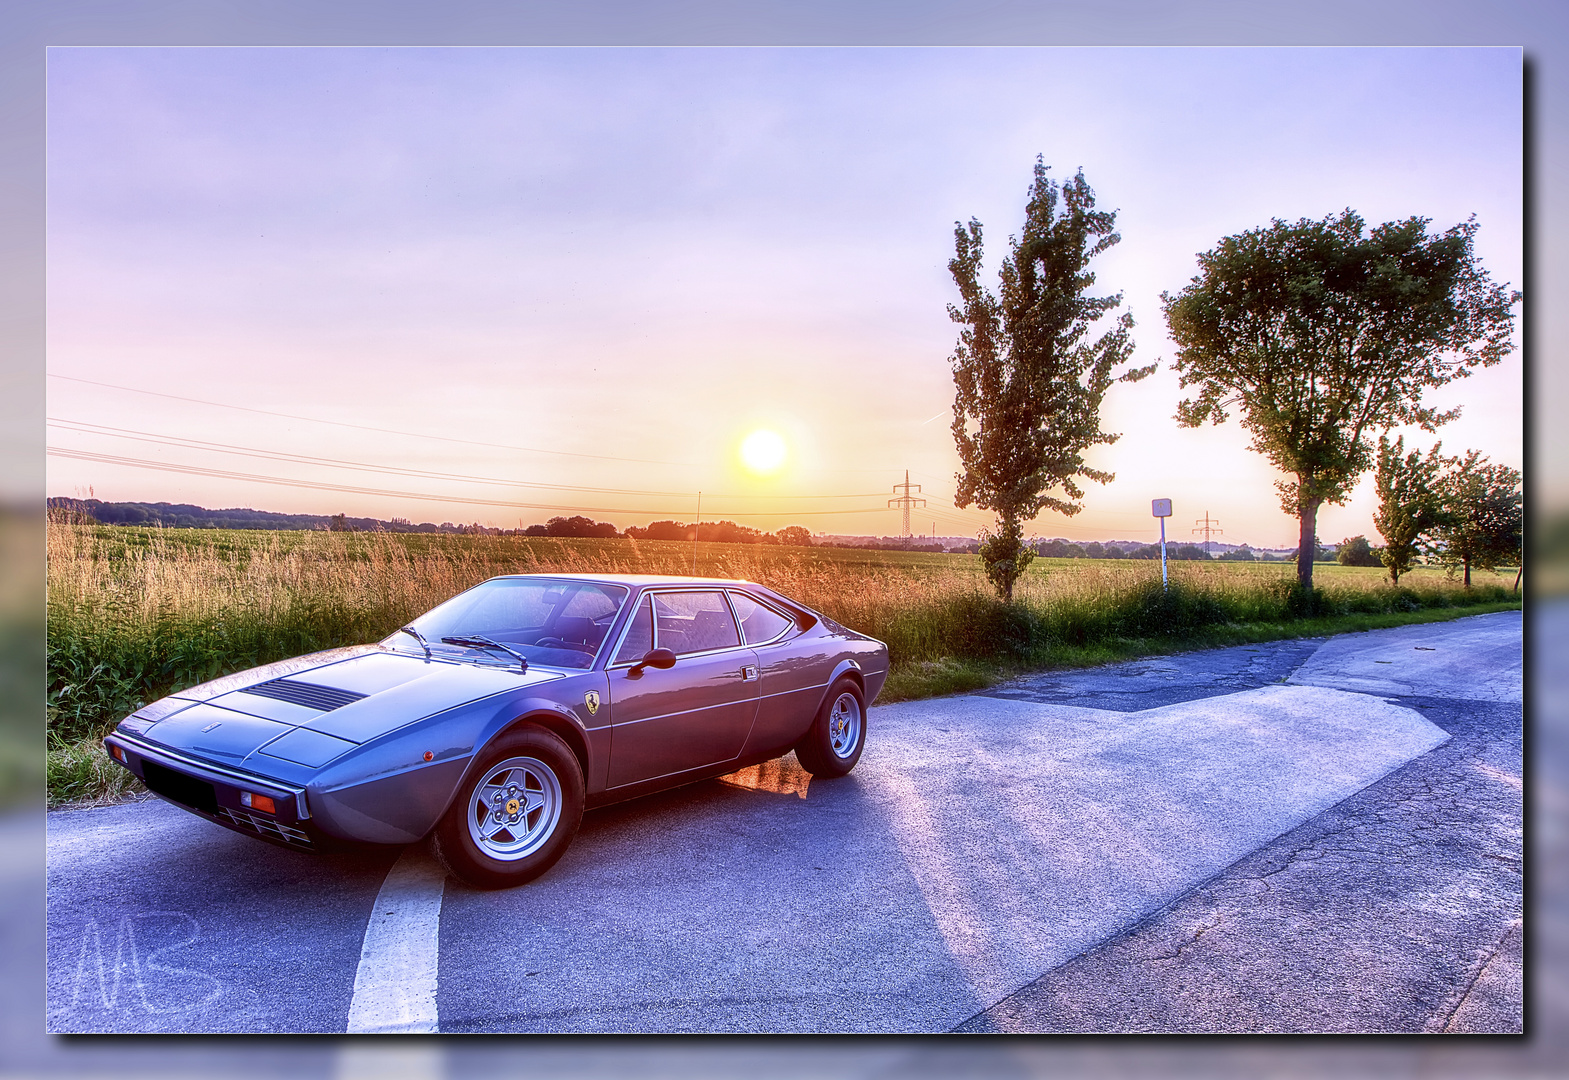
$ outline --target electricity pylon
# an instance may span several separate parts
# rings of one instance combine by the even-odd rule
[[[1207,557],[1210,553],[1210,547],[1211,535],[1223,535],[1223,530],[1212,527],[1220,524],[1219,519],[1211,519],[1206,511],[1204,518],[1195,520],[1196,524],[1203,527],[1191,530],[1196,534],[1202,533],[1204,537],[1204,550]]]
[[[912,507],[923,507],[927,504],[924,499],[912,497],[910,493],[912,489],[916,491],[922,490],[920,484],[912,485],[909,480],[909,474],[907,469],[905,483],[893,485],[893,491],[898,492],[902,489],[903,493],[897,498],[889,500],[887,505],[891,507],[898,505],[902,511],[902,536],[911,537],[910,514]]]

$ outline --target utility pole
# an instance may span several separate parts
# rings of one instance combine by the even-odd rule
[[[1191,530],[1195,534],[1203,533],[1204,539],[1204,549],[1206,556],[1210,556],[1210,547],[1211,535],[1223,535],[1223,530],[1212,527],[1220,524],[1219,519],[1211,519],[1206,511],[1204,518],[1195,520],[1196,524],[1203,527]]]
[[[893,485],[893,491],[898,492],[902,490],[903,494],[897,498],[888,500],[888,507],[899,506],[902,511],[902,535],[907,538],[911,537],[910,510],[914,507],[923,507],[927,504],[924,499],[911,497],[911,490],[918,491],[922,490],[920,485],[912,485],[909,480],[909,474],[907,469],[905,483]]]

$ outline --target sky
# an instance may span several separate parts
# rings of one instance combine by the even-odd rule
[[[928,505],[911,513],[914,532],[971,536],[991,515],[953,507],[957,459],[950,432],[954,222],[983,222],[991,276],[1018,226],[1037,153],[1060,179],[1082,168],[1102,207],[1117,210],[1122,243],[1095,261],[1096,293],[1121,293],[1135,320],[1135,364],[1161,363],[1157,375],[1107,392],[1103,427],[1124,437],[1089,458],[1117,479],[1089,485],[1080,515],[1042,514],[1026,531],[1081,540],[1155,538],[1150,499],[1173,499],[1169,536],[1184,540],[1207,514],[1233,543],[1294,547],[1296,522],[1280,510],[1271,468],[1237,426],[1181,430],[1173,418],[1180,391],[1159,303],[1196,273],[1196,256],[1230,233],[1354,208],[1371,224],[1421,215],[1438,231],[1477,216],[1477,255],[1497,282],[1523,279],[1521,56],[1518,48],[51,48],[48,57],[48,495],[517,526],[577,512],[619,525],[726,517],[767,531],[793,523],[824,533],[898,534],[900,513],[886,505],[907,471]],[[1522,466],[1522,362],[1518,355],[1429,397],[1465,411],[1438,435],[1450,453],[1471,449]],[[1321,540],[1373,533],[1370,477],[1347,504],[1319,512]],[[783,438],[785,461],[767,476],[746,468],[738,449],[759,428]]]

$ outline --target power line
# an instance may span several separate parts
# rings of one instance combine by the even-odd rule
[[[309,465],[356,469],[393,475],[551,490],[574,491],[596,494],[617,494],[672,498],[690,497],[689,491],[655,491],[593,487],[532,482],[391,466],[306,455],[114,427],[48,416],[48,425],[60,429],[148,443]],[[851,493],[830,495],[800,495],[754,494],[716,497],[738,499],[792,499],[875,498],[881,493]]]
[[[256,414],[373,432],[515,451],[630,463],[696,467],[696,462],[673,462],[581,453],[494,443],[416,432],[411,432],[267,410],[166,393],[49,372],[47,377],[173,400],[247,412]]]
[[[292,479],[94,453],[59,447],[48,447],[48,456],[90,461],[185,474],[316,490],[332,491],[392,498],[407,498],[456,505],[479,505],[580,513],[584,512],[632,516],[657,515],[660,511],[539,504],[480,498],[456,497]],[[796,510],[743,512],[726,511],[724,516],[754,518],[785,518],[880,512],[880,507],[833,510],[801,511]]]
[[[172,436],[49,417],[48,426],[61,430],[100,435],[159,445],[256,458],[264,460],[359,470],[392,475],[519,487],[579,491],[598,494],[622,494],[664,497],[683,497],[689,492],[646,491],[537,483],[474,475],[450,473],[329,458]]]

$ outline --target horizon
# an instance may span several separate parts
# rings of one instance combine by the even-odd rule
[[[529,522],[518,527],[484,526],[479,522],[421,521],[395,516],[294,513],[263,510],[248,506],[210,507],[166,501],[148,502],[135,500],[107,503],[92,496],[82,499],[72,496],[49,496],[46,501],[52,510],[57,503],[79,502],[83,504],[120,505],[178,508],[188,507],[210,514],[242,513],[315,518],[328,521],[335,517],[345,517],[352,531],[368,531],[355,526],[356,522],[369,521],[379,525],[406,525],[412,531],[422,531],[428,527],[438,531],[462,531],[478,526],[497,530],[506,535],[515,535],[530,527],[543,527],[550,522]],[[931,533],[913,532],[909,535],[828,532],[807,529],[814,541],[880,540],[885,541],[959,541],[972,544],[980,539],[975,534]],[[1217,549],[1232,550],[1243,547],[1256,551],[1279,552],[1298,550],[1295,544],[1285,547],[1252,544],[1244,540],[1233,542],[1221,539],[1180,538],[1169,535],[1166,543],[1171,547],[1184,546],[1204,548],[1207,544]],[[1144,540],[1109,537],[1072,539],[1062,536],[1028,535],[1025,541],[1032,546],[1047,543],[1062,542],[1080,545],[1148,544]],[[158,527],[144,522],[98,522],[107,525],[131,527]],[[739,524],[728,519],[704,520],[702,525]],[[673,523],[689,529],[695,522],[677,520]],[[260,526],[245,526],[241,531],[267,531]],[[1321,548],[1333,549],[1340,541],[1319,544]],[[196,528],[235,528],[231,526],[201,525]],[[656,522],[651,521],[634,527],[646,528]],[[614,538],[623,538],[624,528]],[[183,528],[188,526],[161,526]]]

